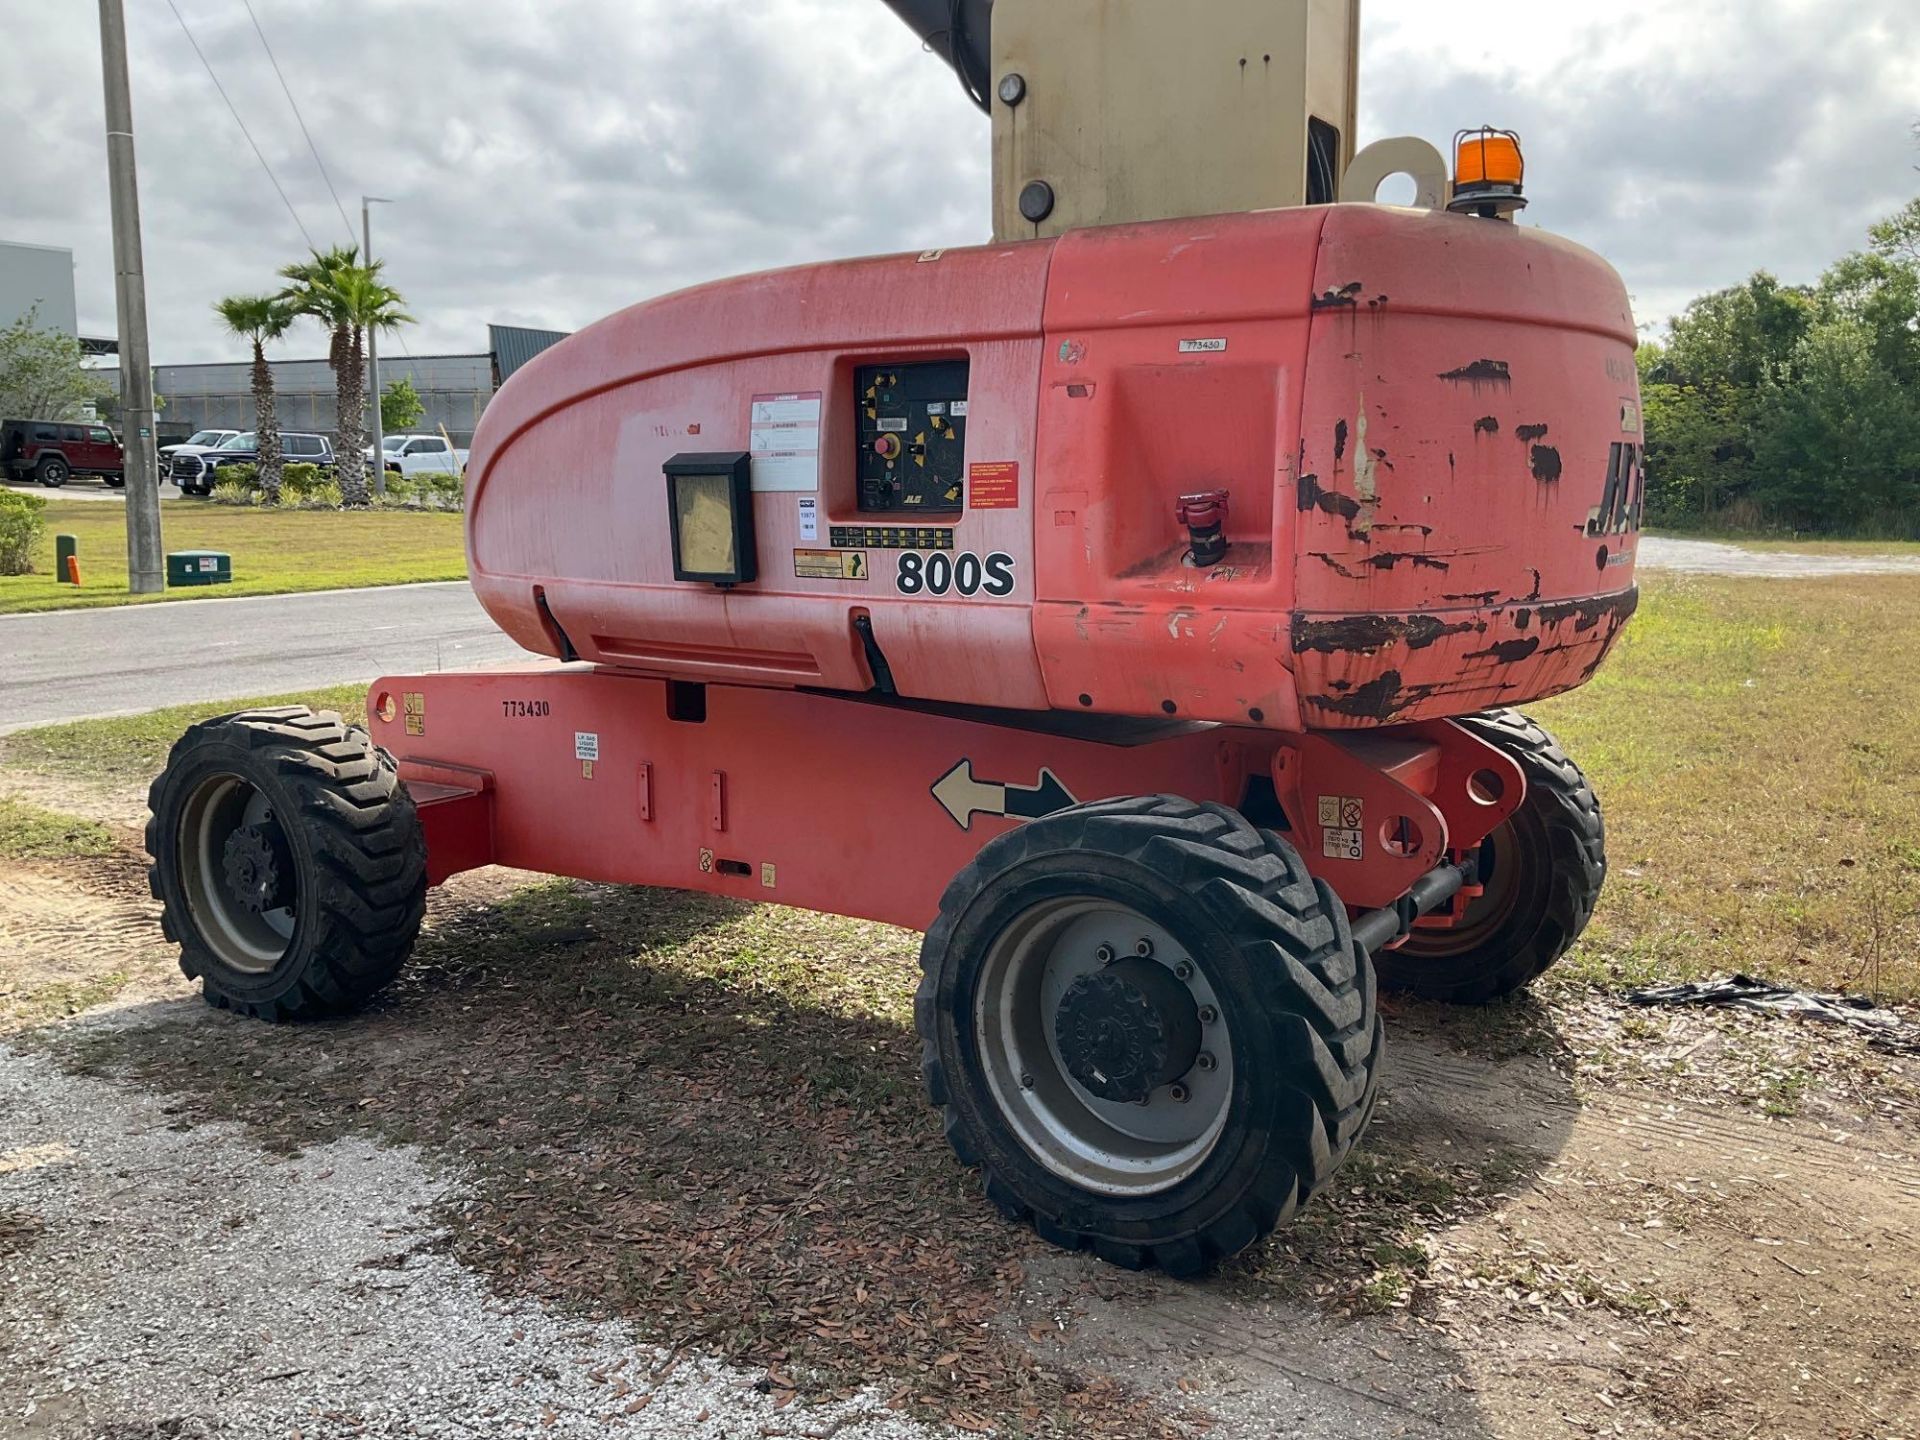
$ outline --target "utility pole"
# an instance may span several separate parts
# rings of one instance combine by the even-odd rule
[[[125,21],[122,0],[99,0],[121,378],[121,416],[123,429],[129,582],[132,594],[163,592],[166,586],[158,489],[153,380],[150,358]]]
[[[372,433],[373,439],[374,493],[383,498],[386,492],[384,442],[384,427],[381,405],[382,398],[376,328],[369,327],[367,337],[371,384]],[[387,198],[362,195],[363,228],[363,263],[371,269],[373,262],[370,225],[370,206],[374,203],[393,203]]]

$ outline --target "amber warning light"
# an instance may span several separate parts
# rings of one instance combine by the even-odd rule
[[[1514,132],[1485,126],[1477,130],[1460,132],[1456,137],[1456,171],[1453,197],[1448,207],[1453,211],[1490,218],[1509,219],[1528,204],[1524,194],[1525,163],[1519,136]]]

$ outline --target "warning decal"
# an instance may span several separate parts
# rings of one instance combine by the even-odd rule
[[[972,464],[969,468],[968,503],[970,508],[977,510],[1018,508],[1019,467],[1017,462],[985,462]]]
[[[1321,795],[1317,802],[1317,819],[1323,832],[1323,854],[1325,858],[1358,861],[1364,859],[1364,800],[1360,797]]]
[[[755,491],[818,491],[822,391],[773,395],[754,395],[751,402],[751,488]]]
[[[794,571],[796,578],[867,581],[869,574],[866,552],[858,550],[845,551],[812,549],[798,549],[794,552]]]

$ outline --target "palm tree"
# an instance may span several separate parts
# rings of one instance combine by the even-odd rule
[[[284,459],[280,448],[272,373],[264,353],[264,344],[285,334],[296,317],[293,308],[278,296],[234,296],[217,301],[214,307],[230,334],[252,341],[252,389],[256,413],[255,424],[260,456],[259,481],[268,505],[279,503]]]
[[[369,503],[364,453],[365,369],[365,333],[370,329],[390,330],[413,319],[403,311],[404,298],[380,279],[382,262],[359,265],[357,249],[349,246],[313,254],[311,260],[285,267],[280,274],[291,282],[283,296],[297,312],[320,320],[331,331],[329,361],[335,371],[337,394],[336,470],[344,504],[359,507]]]

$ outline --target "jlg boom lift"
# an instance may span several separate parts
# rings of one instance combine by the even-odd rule
[[[890,0],[993,117],[993,244],[820,265],[714,283],[625,309],[547,352],[501,388],[475,436],[467,497],[471,583],[503,630],[559,666],[381,679],[370,691],[368,732],[299,708],[241,713],[192,727],[153,787],[149,843],[167,931],[212,1003],[276,1021],[346,1011],[394,977],[418,933],[427,886],[485,864],[790,904],[926,929],[916,1013],[929,1095],[993,1204],[1062,1246],[1188,1274],[1259,1239],[1330,1179],[1368,1123],[1383,1053],[1375,984],[1473,1003],[1522,987],[1568,949],[1589,918],[1606,869],[1598,802],[1553,738],[1511,709],[1591,678],[1634,609],[1641,441],[1632,316],[1619,278],[1600,258],[1511,218],[1525,200],[1516,138],[1487,130],[1462,137],[1455,175],[1423,141],[1352,149],[1358,0]],[[1413,175],[1414,207],[1372,204],[1382,179]]]

